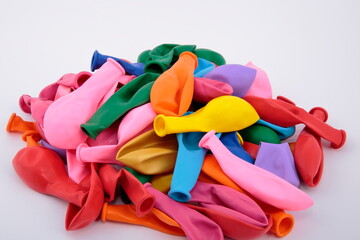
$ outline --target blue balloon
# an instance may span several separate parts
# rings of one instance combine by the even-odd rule
[[[248,152],[247,153],[241,145],[238,139],[237,134],[236,132],[227,132],[229,133],[224,133],[221,135],[220,140],[228,149],[231,152],[238,157],[252,164],[254,164],[255,161]]]
[[[101,54],[96,50],[95,51],[92,58],[91,65],[91,71],[94,71],[99,68],[106,62],[108,58],[111,58],[118,62],[124,69],[127,73],[133,75],[138,76],[143,74],[144,72],[144,64],[142,63],[130,63],[124,60],[120,59],[114,57]]]
[[[280,140],[284,140],[294,135],[295,131],[295,126],[287,127],[281,127],[271,123],[265,121],[261,119],[260,119],[255,123],[258,124],[269,127],[270,128],[276,132],[279,135],[280,139]]]
[[[215,68],[215,64],[211,62],[201,58],[198,58],[198,65],[194,72],[194,76],[200,78],[204,76],[213,69]]]

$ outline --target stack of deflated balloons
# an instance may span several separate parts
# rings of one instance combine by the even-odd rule
[[[324,164],[322,138],[331,143],[333,149],[341,148],[346,138],[345,131],[336,129],[326,123],[328,115],[325,109],[316,106],[308,112],[285,97],[273,98],[271,87],[267,74],[251,62],[245,65],[227,64],[221,54],[211,50],[198,48],[194,45],[163,44],[140,54],[136,63],[95,52],[91,64],[91,72],[69,73],[44,88],[37,97],[21,96],[19,103],[22,110],[34,118],[34,122],[25,121],[14,113],[10,118],[7,127],[8,132],[20,132],[27,146],[19,151],[13,159],[14,169],[21,179],[33,190],[60,198],[69,203],[65,219],[66,230],[83,228],[99,218],[103,221],[113,221],[141,225],[170,234],[184,236],[190,239],[224,239],[224,236],[234,239],[253,239],[269,233],[281,238],[290,232],[294,224],[294,216],[285,211],[302,211],[312,206],[313,201],[307,194],[299,189],[301,183],[313,187],[317,186],[321,179]],[[295,134],[295,126],[300,124],[306,125]]]

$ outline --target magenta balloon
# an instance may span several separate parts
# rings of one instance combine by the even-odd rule
[[[193,100],[194,100],[201,103],[206,103],[215,98],[221,96],[228,95],[232,95],[233,93],[233,88],[228,83],[211,79],[205,78],[199,78],[195,77],[194,80],[194,91]]]
[[[163,193],[159,191],[152,187],[150,183],[143,184],[147,190],[155,196],[156,200],[154,207],[164,212],[178,223],[184,231],[188,239],[204,239],[204,237],[208,240],[220,240],[224,239],[224,237],[221,228],[212,220],[198,212],[172,199]]]

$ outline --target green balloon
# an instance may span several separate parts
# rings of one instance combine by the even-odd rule
[[[92,116],[85,124],[81,124],[81,128],[83,132],[93,139],[95,139],[101,132],[107,128],[118,119],[127,112],[133,108],[144,104],[150,101],[150,92],[154,81],[158,78],[159,74],[151,73],[146,73],[134,79],[122,87],[107,100]]]
[[[226,61],[222,55],[214,51],[207,49],[199,49],[201,48],[194,50],[194,53],[197,57],[202,58],[209,61],[214,63],[219,66],[222,65],[226,64]]]
[[[262,125],[254,124],[244,129],[239,131],[239,132],[242,137],[244,141],[250,142],[259,145],[260,141],[264,142],[277,144],[281,143],[281,141],[278,135],[275,131],[268,127]]]

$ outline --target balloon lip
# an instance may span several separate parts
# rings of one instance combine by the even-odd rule
[[[16,113],[12,113],[8,121],[6,126],[6,130],[7,132],[11,132],[11,127],[15,117],[16,117]]]
[[[147,195],[139,202],[137,207],[136,208],[136,215],[140,217],[144,216],[150,212],[155,205],[155,198],[154,196],[149,194],[150,195]]]
[[[126,73],[124,69],[118,62],[113,59],[109,57],[108,59],[107,57],[107,62],[110,62],[121,71],[122,75],[126,75],[124,74]]]
[[[177,190],[172,189],[168,192],[168,196],[172,199],[178,202],[186,202],[190,201],[192,197],[190,193],[187,191]]]
[[[276,230],[275,231],[275,235],[278,237],[283,237],[290,233],[294,225],[294,218],[292,215],[288,214],[283,214],[280,219],[275,226]]]
[[[321,111],[324,115],[324,119],[320,119],[325,122],[328,120],[328,113],[324,108],[320,107],[315,107],[313,108],[308,112],[313,115],[315,111]]]
[[[340,130],[342,137],[342,138],[339,144],[331,143],[331,147],[334,149],[338,149],[342,147],[345,143],[346,139],[346,132],[342,129]]]
[[[107,218],[107,212],[108,204],[106,201],[103,205],[101,216],[101,219],[104,223],[107,219],[106,216]]]
[[[194,59],[195,63],[195,70],[198,66],[198,60],[197,56],[193,53],[189,51],[184,51],[186,52],[182,52],[179,56],[180,57],[184,55],[190,56],[190,57]]]
[[[31,96],[30,96],[26,94],[22,95],[19,99],[19,105],[23,112],[27,113],[31,113],[31,105],[30,107],[31,103],[30,102]],[[27,103],[28,102],[30,103]]]
[[[210,138],[215,135],[216,131],[215,133],[215,130],[212,130],[210,131],[204,135],[200,141],[199,142],[199,147],[202,148],[207,148],[207,143]]]
[[[155,132],[158,136],[163,137],[166,135],[166,123],[165,118],[166,116],[162,114],[160,114],[156,116],[154,120],[154,128]]]
[[[81,143],[77,146],[76,151],[76,158],[81,165],[85,165],[87,163],[83,161],[81,157],[81,153],[80,152],[83,147],[88,147],[88,145],[87,144],[83,142],[84,143]]]
[[[86,135],[95,140],[96,138],[96,134],[89,128],[88,128],[86,124],[81,124],[80,127],[81,129]]]
[[[91,64],[91,70],[93,73],[96,69],[96,63],[98,59],[99,54],[98,50],[95,50],[92,57]]]

